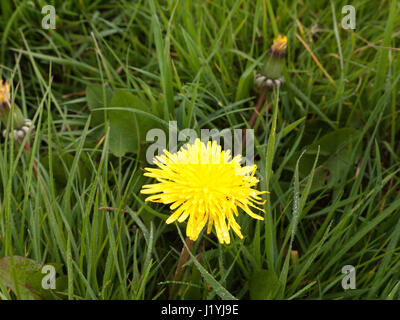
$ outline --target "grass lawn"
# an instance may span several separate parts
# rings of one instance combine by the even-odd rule
[[[349,299],[400,299],[400,294],[400,96],[400,2],[396,0],[374,1],[360,0],[352,1],[356,14],[356,29],[344,29],[342,9],[349,1],[229,0],[90,0],[46,1],[0,0],[0,78],[10,82],[11,111],[19,107],[24,117],[32,120],[35,128],[23,141],[0,137],[0,299]],[[243,235],[242,240],[230,229],[230,244],[219,243],[215,229],[208,235],[204,229],[197,240],[185,242],[187,222],[165,224],[172,211],[167,204],[144,202],[146,195],[139,193],[143,185],[155,183],[153,178],[144,176],[145,168],[154,167],[145,156],[153,142],[146,141],[146,133],[153,128],[164,130],[168,145],[170,121],[176,121],[176,130],[193,129],[200,137],[201,129],[254,129],[254,161],[257,166],[258,190],[271,192],[263,195],[263,220],[254,219],[240,209],[236,219]],[[254,123],[249,123],[260,95],[254,86],[255,76],[262,68],[274,39],[280,34],[288,36],[283,72],[284,84],[269,90]],[[42,8],[52,4],[56,10],[55,29],[42,29]],[[342,268],[349,265],[355,268],[355,288],[344,290]],[[56,269],[56,288],[43,288],[44,266]],[[16,120],[10,116],[1,126],[1,132],[14,129]],[[184,243],[192,247],[189,255]]]

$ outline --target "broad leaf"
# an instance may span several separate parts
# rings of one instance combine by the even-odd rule
[[[92,115],[92,119],[91,126],[97,126],[104,123],[104,110],[95,110],[100,109],[108,106],[111,100],[112,96],[112,92],[110,88],[98,84],[94,84],[86,87],[86,99],[90,110]]]
[[[149,108],[146,103],[136,96],[124,90],[116,90],[110,103],[110,109],[108,112],[108,117],[110,124],[110,150],[115,156],[122,157],[128,152],[137,153],[139,144],[145,141],[148,130],[159,127],[159,125],[154,120],[143,114],[134,112],[136,110],[148,113],[150,113]]]
[[[279,288],[279,281],[275,273],[271,271],[263,269],[260,269],[253,272],[250,279],[249,283],[250,297],[253,300],[269,300],[274,298]]]
[[[56,290],[48,289],[44,289],[41,282],[46,275],[46,273],[42,273],[43,265],[31,259],[18,256],[13,256],[13,263],[11,263],[11,257],[4,257],[0,259],[0,281],[6,286],[10,288],[16,294],[18,294],[18,299],[28,300],[49,299],[53,299],[57,298],[55,292],[65,290],[66,277],[61,274],[61,265],[50,263],[46,265],[53,265],[58,275],[56,277]]]
[[[322,137],[315,142],[303,148],[306,150],[299,167],[300,178],[305,178],[311,172],[316,155],[318,151],[318,146],[320,146],[320,155],[314,177],[314,181],[312,187],[312,192],[316,191],[322,188],[326,187],[326,185],[331,186],[343,178],[344,170],[350,165],[355,163],[361,155],[362,149],[361,143],[355,151],[354,150],[356,140],[360,132],[352,128],[341,128],[327,134]],[[286,169],[294,171],[296,162],[301,152],[296,152],[288,162],[286,166]],[[354,151],[356,153],[354,158],[350,159]]]

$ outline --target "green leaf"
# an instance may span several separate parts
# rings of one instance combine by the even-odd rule
[[[129,109],[135,109],[140,111],[149,112],[149,108],[148,105],[135,95],[123,90],[116,90],[110,102],[110,109],[108,112],[108,116],[110,124],[110,150],[115,156],[120,157],[124,156],[128,152],[136,153],[138,149],[139,143],[145,142],[147,131],[161,126],[150,118],[142,114],[135,114],[135,112],[120,110],[124,108]],[[112,110],[112,108],[118,108],[118,110]]]
[[[302,117],[296,121],[286,126],[282,131],[281,135],[281,139],[287,135],[293,130],[300,124],[304,121],[306,117]]]
[[[301,178],[305,178],[313,169],[315,157],[318,153],[318,149],[320,146],[320,156],[317,164],[318,168],[315,172],[314,181],[311,190],[312,193],[324,187],[333,185],[343,178],[343,174],[348,166],[355,163],[361,157],[362,147],[361,143],[356,151],[354,159],[351,159],[352,150],[357,138],[360,133],[358,130],[351,128],[341,128],[329,133],[325,135],[315,142],[307,146],[305,146],[306,152],[299,166],[299,173]],[[301,152],[295,152],[287,164],[286,169],[294,171],[295,169],[296,162]]]
[[[203,298],[202,293],[202,284],[203,286],[201,274],[198,268],[194,265],[193,264],[192,271],[189,281],[191,284],[195,284],[196,285],[189,286],[184,296],[185,301],[186,300],[200,300]]]
[[[46,274],[42,272],[43,265],[31,259],[18,256],[13,256],[12,262],[10,257],[4,257],[0,259],[0,281],[6,286],[10,288],[16,294],[18,294],[18,299],[28,300],[51,299],[57,298],[54,291],[62,291],[65,287],[65,276],[61,274],[61,265],[49,263],[48,265],[54,266],[56,271],[59,275],[56,278],[56,290],[48,289],[44,289],[42,286],[42,281]]]
[[[54,178],[58,185],[65,186],[65,184],[68,179],[73,164],[74,158],[71,154],[64,152],[58,153],[52,153],[52,160],[51,158],[52,163]],[[83,161],[80,160],[78,163],[78,169],[79,175],[82,181],[84,180],[89,181],[90,177],[90,172],[88,168]],[[49,162],[50,164],[49,154],[43,157],[42,163],[45,168],[49,171]]]
[[[105,87],[101,85],[97,84],[93,84],[86,88],[86,98],[90,112],[91,110],[92,118],[91,122],[92,126],[97,126],[104,123],[104,110],[94,110],[99,108],[107,107],[110,103],[112,96],[112,91],[109,87]]]
[[[180,237],[186,248],[194,264],[198,269],[206,283],[212,288],[216,291],[215,292],[221,299],[226,300],[237,300],[227,289],[222,286],[220,282],[215,279],[201,264],[196,258],[193,254],[188,248],[180,230],[178,226],[177,229]]]
[[[251,300],[269,300],[273,299],[275,295],[279,288],[279,281],[275,273],[270,270],[260,269],[253,272],[250,279],[249,284],[250,296]]]

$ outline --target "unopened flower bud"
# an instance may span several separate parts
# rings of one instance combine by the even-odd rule
[[[25,135],[29,129],[32,125],[31,120],[25,118],[19,108],[16,104],[11,104],[10,93],[10,84],[7,80],[3,82],[0,78],[0,121],[7,127],[10,114],[12,117],[14,132],[9,134],[10,138],[14,138],[16,140],[21,140]],[[7,136],[7,131],[6,128],[3,132],[3,136]]]
[[[274,41],[269,51],[267,60],[263,66],[261,72],[262,75],[269,79],[273,80],[282,78],[283,74],[284,60],[285,53],[287,46],[287,37],[285,36],[279,35]]]
[[[3,82],[0,78],[0,120],[7,119],[10,109],[11,105],[10,104],[10,86],[8,81]]]

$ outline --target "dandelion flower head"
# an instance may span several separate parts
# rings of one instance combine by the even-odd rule
[[[229,244],[230,240],[229,230],[232,229],[239,237],[243,238],[240,227],[235,219],[239,214],[238,208],[240,208],[251,217],[263,221],[263,217],[254,213],[251,208],[264,212],[262,208],[255,206],[264,204],[260,195],[266,193],[253,188],[258,184],[259,180],[255,177],[256,165],[248,166],[241,166],[242,157],[238,155],[232,158],[230,150],[223,151],[216,141],[208,141],[207,146],[197,138],[194,143],[185,145],[177,153],[170,153],[165,149],[163,155],[155,157],[154,162],[157,168],[146,168],[145,176],[155,178],[158,183],[144,185],[140,193],[151,195],[146,198],[146,201],[157,202],[170,205],[170,208],[173,212],[165,222],[169,224],[175,221],[183,222],[188,218],[186,233],[190,240],[196,240],[207,223],[207,233],[210,233],[214,225],[219,242]]]

